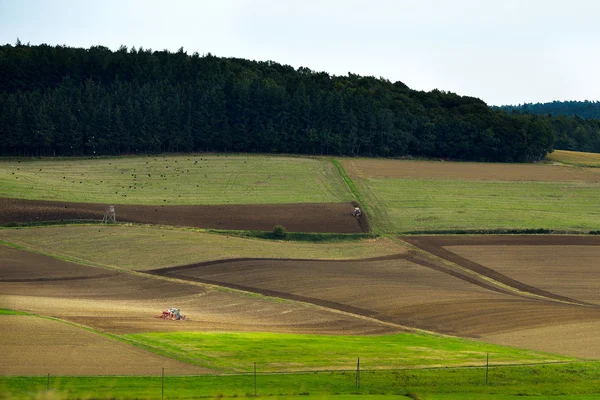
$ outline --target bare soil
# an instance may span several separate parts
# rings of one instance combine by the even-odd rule
[[[578,329],[590,333],[600,325],[600,307],[595,304],[596,275],[593,260],[600,245],[600,237],[586,236],[411,236],[404,240],[462,267],[474,270],[484,278],[478,279],[417,253],[401,254],[365,260],[346,261],[250,259],[226,260],[155,270],[148,274],[124,274],[68,279],[79,274],[71,265],[64,265],[65,279],[16,282],[0,281],[0,306],[54,316],[93,327],[101,331],[119,333],[174,331],[256,331],[334,334],[380,334],[400,331],[386,322],[499,343],[581,357],[600,357],[600,351],[592,340],[581,335]],[[575,252],[582,255],[581,264],[570,278],[581,282],[560,284],[560,271]],[[166,321],[155,318],[163,308],[177,306],[190,317],[189,321]],[[285,302],[213,288],[200,283],[212,284],[305,302]],[[488,278],[549,298],[536,300],[490,285]],[[554,247],[555,263],[541,255]],[[543,267],[549,264],[553,272],[544,278]],[[535,249],[540,251],[540,261],[535,265]],[[530,260],[533,264],[531,277],[526,274]],[[497,260],[503,253],[512,254],[504,261]],[[31,265],[31,276],[42,276]],[[572,300],[574,304],[565,304],[555,300]],[[465,252],[462,256],[448,249]],[[43,260],[37,260],[35,265],[43,265]],[[519,275],[513,273],[520,266]],[[579,338],[571,343],[568,338]]]
[[[499,164],[487,163],[427,161],[355,159],[345,159],[343,164],[349,175],[353,177],[364,178],[421,178],[444,179],[474,180],[513,181],[563,181],[600,182],[600,170],[596,168],[580,168],[543,164]]]
[[[597,277],[600,272],[600,246],[586,245],[545,245],[541,246],[511,245],[485,245],[467,246],[447,246],[445,249],[472,261],[485,266],[530,286],[534,286],[544,291],[554,293],[588,303],[600,305],[600,280],[591,277]]]
[[[488,334],[570,322],[600,321],[600,309],[545,301],[532,300],[496,290],[462,276],[456,276],[432,264],[424,263],[410,254],[381,259],[354,261],[250,260],[237,260],[198,264],[192,266],[162,269],[154,272],[167,276],[222,285],[280,297],[295,299],[413,327],[444,333],[477,338]]]
[[[86,376],[103,375],[149,375],[160,376],[163,366],[168,373],[173,375],[198,374],[209,372],[205,369],[148,352],[138,348],[82,329],[65,323],[31,316],[5,315],[0,317],[0,335],[3,339],[0,343],[0,353],[2,357],[0,376],[37,376],[49,374],[56,376],[82,375]]]
[[[334,334],[378,334],[395,332],[400,329],[363,318],[305,304],[276,301],[272,299],[217,289],[195,283],[177,282],[144,274],[113,273],[107,270],[101,270],[109,274],[94,275],[96,268],[88,267],[93,273],[85,275],[86,265],[74,269],[74,264],[41,255],[11,249],[12,258],[23,256],[22,262],[5,263],[16,268],[34,260],[23,273],[12,271],[8,274],[10,279],[0,281],[0,307],[31,312],[39,315],[52,316],[89,326],[107,333],[126,333],[180,331],[258,331]],[[185,321],[167,321],[157,318],[161,311],[170,307],[179,307],[189,318]],[[50,269],[53,279],[41,278],[44,272]],[[32,275],[30,279],[20,279],[24,273]]]
[[[126,222],[232,230],[254,230],[271,231],[275,225],[282,225],[290,232],[353,233],[369,232],[370,227],[365,214],[359,219],[353,217],[351,213],[354,207],[354,203],[304,203],[298,204],[234,205],[157,206],[139,205],[115,205],[117,221]],[[0,198],[0,224],[51,221],[86,220],[101,220],[109,204],[77,203]]]
[[[584,304],[588,304],[584,301],[541,288],[548,287],[542,283],[541,287],[537,283],[528,279],[522,280],[516,279],[496,269],[483,265],[447,249],[454,246],[483,246],[487,245],[500,246],[567,246],[562,249],[569,254],[575,246],[600,246],[600,236],[585,236],[567,235],[563,236],[533,235],[511,235],[501,236],[497,235],[483,236],[474,236],[466,235],[464,236],[409,236],[402,239],[430,253],[507,285],[523,291],[558,300]],[[540,257],[543,257],[543,250],[540,250]],[[525,282],[530,281],[531,285]]]
[[[64,280],[77,279],[84,279],[93,277],[108,276],[116,274],[104,269],[85,266],[60,260],[34,253],[20,250],[4,246],[0,246],[0,282],[43,281],[58,279]]]

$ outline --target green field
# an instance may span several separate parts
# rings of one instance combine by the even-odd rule
[[[573,358],[495,345],[458,338],[426,334],[407,333],[379,336],[341,336],[253,333],[213,333],[177,332],[173,333],[154,333],[122,335],[126,339],[144,347],[158,351],[212,370],[226,372],[252,372],[254,361],[265,372],[276,372],[353,369],[356,365],[357,357],[361,357],[361,364],[365,369],[430,367],[477,366],[485,365],[487,353],[494,364],[521,364],[545,362],[573,361]]]
[[[91,226],[59,226],[35,228],[9,229],[0,229],[0,239],[32,250],[66,259],[96,266],[140,270],[190,264],[205,261],[230,258],[291,258],[314,259],[359,259],[400,253],[407,250],[396,242],[386,238],[379,238],[355,242],[324,243],[286,242],[243,238],[212,233],[197,232],[188,230],[131,226],[116,226],[95,225]]]
[[[600,201],[600,184],[594,183],[566,182],[531,182],[475,181],[424,179],[379,178],[362,178],[356,181],[372,210],[372,225],[379,231],[400,233],[426,231],[520,229],[539,229],[585,231],[600,229],[600,211],[597,206]]]
[[[214,155],[200,155],[104,158],[90,159],[75,158],[71,159],[9,160],[0,162],[0,197],[81,202],[121,204],[154,204],[165,199],[172,205],[207,204],[263,204],[340,202],[354,200],[332,163],[325,159],[275,156],[227,155]]]
[[[538,399],[569,400],[599,399],[598,388],[600,381],[600,362],[580,364],[569,364],[517,367],[490,367],[487,385],[485,368],[456,368],[425,370],[398,370],[360,371],[360,388],[356,387],[356,371],[262,375],[259,371],[256,380],[256,392],[260,398],[268,399],[334,399],[339,400],[358,399],[390,399],[409,394],[412,399],[455,399],[492,400],[526,398]],[[162,381],[159,370],[155,377],[51,377],[49,385],[47,377],[0,377],[0,391],[9,398],[46,398],[46,386],[50,386],[50,399],[85,398],[153,399],[160,399],[162,394]],[[254,375],[173,377],[165,370],[164,399],[214,398],[254,398]]]

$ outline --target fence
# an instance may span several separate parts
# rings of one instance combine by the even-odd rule
[[[53,398],[133,398],[154,399],[247,397],[298,396],[316,395],[320,398],[335,394],[360,395],[373,394],[406,395],[416,398],[423,394],[441,393],[452,394],[485,393],[500,395],[531,395],[569,393],[597,393],[600,382],[600,362],[580,362],[525,365],[496,365],[490,364],[479,366],[427,368],[409,368],[362,370],[358,359],[356,367],[346,370],[320,370],[296,372],[275,372],[261,371],[259,365],[253,364],[253,372],[240,374],[180,376],[170,376],[164,368],[158,370],[156,376],[133,377],[129,376],[67,377],[49,375],[40,377],[0,377],[0,396],[41,398],[46,391]]]

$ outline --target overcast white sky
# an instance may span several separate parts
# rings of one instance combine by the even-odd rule
[[[477,97],[493,105],[560,100],[600,100],[600,0],[365,0],[214,0],[210,1],[144,0],[0,0],[0,44],[15,43],[18,36],[24,43],[64,44],[74,47],[105,46],[115,50],[121,45],[176,51],[181,45],[188,52],[277,62],[343,76],[349,72],[401,81],[416,90],[439,89]]]

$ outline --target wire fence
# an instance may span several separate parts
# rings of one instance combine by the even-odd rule
[[[0,377],[0,391],[8,397],[25,397],[38,398],[46,392],[53,398],[135,398],[154,399],[295,396],[346,394],[350,395],[375,394],[410,395],[418,399],[417,393],[446,393],[485,392],[518,395],[565,392],[576,386],[581,393],[596,393],[600,384],[600,362],[560,362],[532,364],[491,364],[488,357],[484,365],[418,368],[362,369],[360,358],[353,368],[338,370],[286,371],[263,371],[255,362],[251,367],[251,372],[219,374],[191,375],[169,375],[169,371],[164,368],[158,370],[156,376],[118,376],[110,375],[91,377],[55,376],[50,373],[42,377]]]

